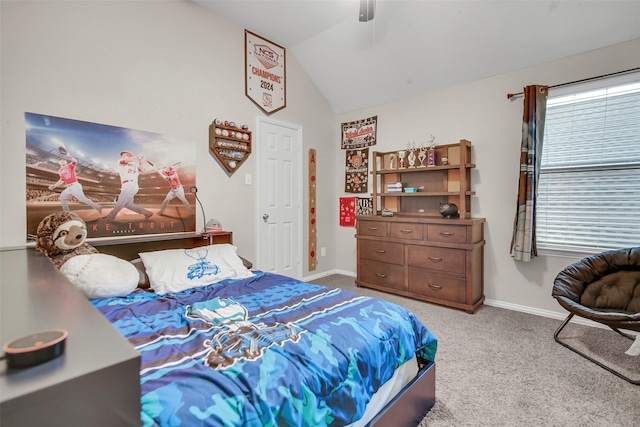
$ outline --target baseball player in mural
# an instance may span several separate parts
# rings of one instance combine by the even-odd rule
[[[60,157],[58,161],[60,166],[58,173],[60,178],[57,182],[49,186],[49,190],[52,190],[64,184],[67,187],[60,193],[60,201],[63,211],[70,211],[68,200],[73,196],[79,201],[92,207],[100,213],[102,212],[102,207],[84,194],[82,185],[77,180],[75,169],[78,161],[62,147],[59,147],[59,152],[67,157]]]
[[[104,218],[110,220],[114,220],[120,211],[125,208],[144,215],[146,219],[150,218],[154,213],[135,204],[133,199],[139,190],[138,179],[140,172],[144,172],[145,169],[142,163],[143,156],[136,157],[129,151],[125,150],[120,153],[121,158],[118,163],[118,171],[120,175],[121,183],[121,190],[116,202],[115,206],[108,215]]]
[[[185,192],[176,169],[178,167],[169,166],[157,171],[159,175],[169,183],[171,188],[167,194],[158,213],[159,215],[163,215],[169,203],[172,199],[177,198],[185,205],[190,214],[193,210],[185,196]]]

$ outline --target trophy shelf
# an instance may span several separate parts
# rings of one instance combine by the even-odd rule
[[[419,217],[440,217],[440,206],[444,204],[455,204],[458,208],[459,219],[471,218],[471,197],[477,194],[471,188],[471,170],[476,167],[471,161],[471,142],[463,139],[456,143],[435,146],[425,151],[428,155],[414,155],[420,150],[415,150],[412,158],[406,155],[409,150],[404,150],[389,152],[373,152],[372,172],[373,178],[372,192],[374,213],[378,215],[385,209],[398,216]],[[431,155],[432,165],[424,164],[424,160]],[[409,159],[413,159],[410,165]],[[402,151],[406,152],[401,156]]]

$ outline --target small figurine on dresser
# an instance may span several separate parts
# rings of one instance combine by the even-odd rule
[[[427,165],[428,167],[432,167],[436,165],[435,152],[435,139],[434,135],[431,135],[431,138],[429,142],[429,146],[427,154]]]
[[[408,159],[409,164],[409,168],[415,168],[415,164],[417,156],[416,157],[415,150],[416,152],[415,142],[411,142],[413,143],[407,143],[407,148],[409,152]]]
[[[427,156],[426,153],[427,149],[421,142],[419,149],[418,159],[420,163],[420,164],[418,167],[422,168],[427,166],[424,163],[425,160]]]
[[[401,150],[397,152],[398,156],[398,159],[399,169],[405,169],[405,160],[406,152],[405,150]]]
[[[445,218],[459,218],[458,207],[456,204],[452,203],[440,203],[439,207],[439,211],[441,215]]]

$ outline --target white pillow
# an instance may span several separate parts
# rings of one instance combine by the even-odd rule
[[[238,248],[229,244],[218,244],[190,249],[175,249],[141,253],[139,255],[143,262],[152,289],[160,295],[172,292],[177,292],[194,287],[207,285],[229,279],[241,279],[254,276],[246,267],[236,252]]]
[[[71,258],[59,269],[69,280],[78,289],[89,299],[104,298],[127,295],[137,288],[140,276],[137,269],[129,262],[111,255],[98,253],[100,254],[82,254]]]
[[[137,269],[140,277],[139,278],[138,287],[145,289],[149,288],[150,286],[149,280],[145,270],[144,264],[140,258],[135,259],[130,261],[133,266]]]

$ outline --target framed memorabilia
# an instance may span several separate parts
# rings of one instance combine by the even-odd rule
[[[341,123],[341,130],[342,138],[341,147],[343,149],[353,149],[371,146],[376,144],[377,126],[377,115],[369,118],[351,122]]]
[[[346,150],[345,182],[345,192],[350,193],[368,193],[368,182],[369,172],[368,174],[369,148],[364,149],[352,150]]]
[[[355,216],[362,215],[373,215],[373,202],[372,197],[357,197],[357,201]]]
[[[218,161],[230,177],[247,159],[252,151],[252,132],[248,130],[248,125],[238,125],[232,121],[223,121],[220,119],[216,119],[209,125],[209,148],[210,152]]]
[[[286,52],[285,48],[245,29],[245,95],[267,114],[271,114],[286,107]]]
[[[356,197],[340,197],[340,205],[339,220],[340,226],[349,227],[354,227],[355,225],[356,201]]]

